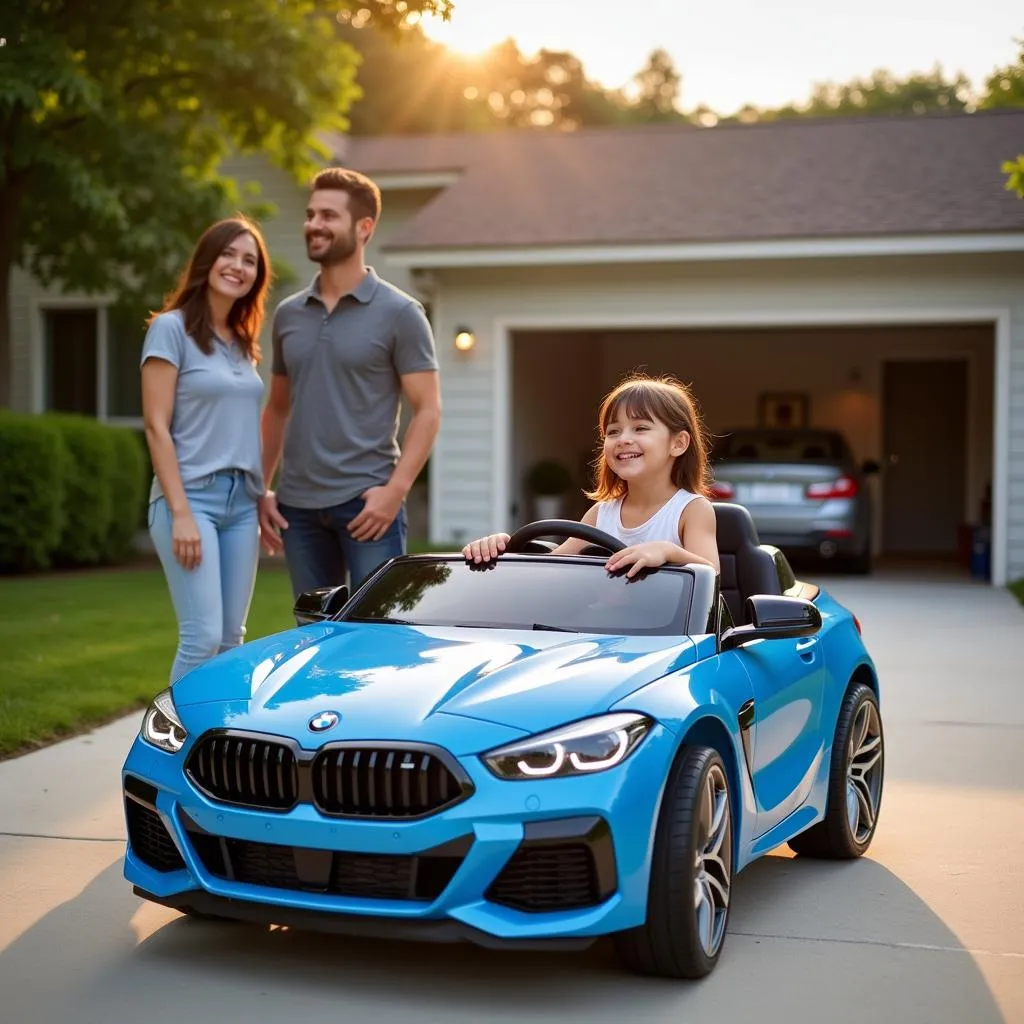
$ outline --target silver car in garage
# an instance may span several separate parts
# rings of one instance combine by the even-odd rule
[[[868,573],[871,568],[871,496],[867,478],[879,470],[877,462],[857,463],[845,438],[838,432],[829,430],[752,428],[730,431],[717,440],[713,452],[714,469],[713,500],[733,501],[748,508],[763,543],[776,546],[788,555],[815,554],[849,571]]]

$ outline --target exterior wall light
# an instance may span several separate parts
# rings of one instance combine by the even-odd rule
[[[459,327],[456,331],[454,339],[455,348],[460,352],[468,352],[472,350],[476,343],[476,337],[474,332],[468,328],[463,327]]]

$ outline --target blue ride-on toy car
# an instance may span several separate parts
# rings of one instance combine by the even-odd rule
[[[819,587],[797,581],[782,553],[759,544],[752,521],[742,506],[716,505],[722,573],[700,565],[663,567],[629,580],[602,567],[619,542],[587,525],[564,521],[533,522],[513,535],[506,555],[484,567],[467,563],[460,554],[405,556],[384,564],[350,598],[342,586],[302,595],[294,608],[301,625],[222,654],[160,693],[147,711],[122,773],[128,836],[124,873],[140,896],[186,913],[358,934],[477,942],[489,946],[582,946],[610,934],[626,967],[648,974],[696,978],[711,971],[723,950],[735,874],[783,842],[800,854],[845,858],[863,855],[875,832],[883,783],[883,737],[876,672],[853,615]],[[584,538],[592,546],[576,557],[550,554],[552,536]]]

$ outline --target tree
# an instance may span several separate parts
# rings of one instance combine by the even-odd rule
[[[646,122],[679,121],[685,120],[679,108],[681,77],[668,53],[660,48],[651,53],[645,66],[633,79],[638,95],[630,109],[631,119]]]
[[[0,46],[0,406],[10,403],[9,283],[11,267],[21,265],[45,282],[57,280],[76,290],[158,298],[201,229],[245,198],[235,183],[217,172],[227,152],[262,152],[298,175],[326,153],[316,141],[320,130],[345,128],[344,112],[358,92],[354,80],[359,55],[334,32],[338,17],[374,22],[394,31],[423,12],[449,13],[451,0],[221,0],[212,5],[203,0],[18,0],[8,1]]]
[[[623,105],[617,94],[610,93],[588,79],[582,62],[570,52],[542,49],[532,58],[524,56],[511,38],[491,50],[471,66],[474,93],[484,98],[502,126],[513,128],[544,128],[566,130],[615,124],[625,120]]]
[[[937,67],[930,72],[914,74],[902,80],[886,70],[879,70],[864,78],[858,78],[846,83],[815,83],[808,102],[797,105],[790,104],[777,109],[761,109],[748,104],[735,115],[721,121],[753,122],[798,117],[862,116],[871,115],[917,115],[940,112],[962,112],[970,109],[971,98],[970,83],[961,73],[948,80],[941,68]]]
[[[474,68],[451,54],[446,47],[428,38],[417,25],[399,33],[389,32],[371,24],[360,26],[349,23],[339,25],[337,30],[341,39],[358,50],[362,58],[356,77],[360,94],[348,111],[349,131],[353,136],[411,134],[493,130],[501,125],[481,93]]]
[[[1024,106],[1024,41],[1020,41],[1021,51],[1016,63],[996,70],[986,82],[985,91],[980,104],[981,108],[990,109]],[[1007,160],[1001,168],[1008,176],[1006,187],[1024,198],[1024,153],[1017,155],[1016,160]]]

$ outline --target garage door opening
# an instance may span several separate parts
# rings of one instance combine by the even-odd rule
[[[985,578],[989,577],[994,413],[994,325],[982,324],[734,329],[677,329],[517,331],[512,334],[510,460],[511,520],[518,525],[551,510],[529,487],[531,468],[552,460],[569,473],[572,489],[561,498],[561,513],[577,519],[589,504],[580,492],[589,485],[597,440],[596,413],[602,396],[630,371],[672,374],[691,384],[714,440],[719,442],[732,431],[764,425],[783,400],[810,427],[839,431],[859,462],[876,461],[881,471],[868,479],[872,508],[871,543],[877,562],[948,564]]]

